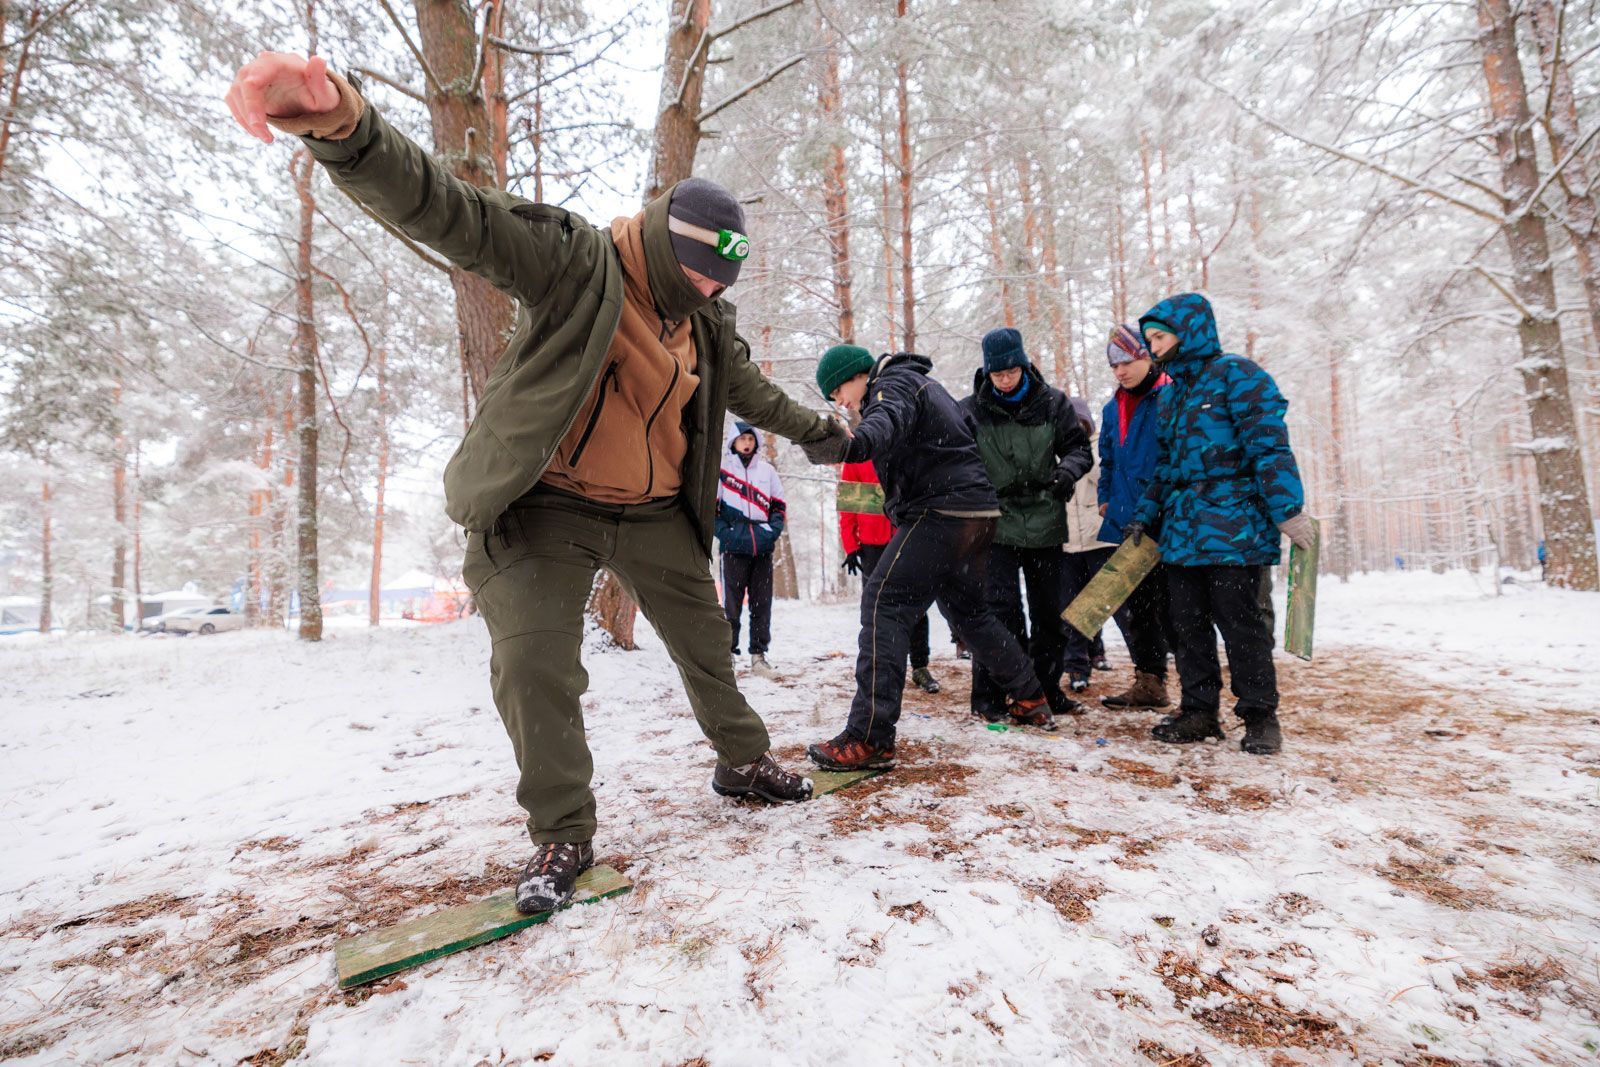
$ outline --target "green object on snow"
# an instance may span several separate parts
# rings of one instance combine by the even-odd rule
[[[1152,537],[1144,536],[1138,545],[1126,540],[1111,556],[1062,614],[1062,618],[1087,638],[1092,639],[1160,561],[1160,548]]]
[[[340,942],[334,947],[337,977],[340,989],[353,988],[548,921],[555,911],[524,915],[515,909],[515,892],[509,890],[476,902],[441,910],[382,929],[371,931]],[[631,891],[632,882],[617,870],[604,865],[592,867],[580,876],[571,904],[591,903]]]
[[[1314,538],[1311,550],[1303,550],[1297,546],[1290,546],[1289,569],[1284,641],[1285,650],[1302,659],[1309,661],[1313,658],[1313,640],[1317,579],[1320,557],[1321,523],[1313,518]]]
[[[995,722],[987,724],[986,729],[997,732],[1007,732],[1009,728],[1008,724]]]
[[[839,481],[836,487],[836,504],[838,512],[849,514],[884,514],[884,493],[881,485],[876,483]]]
[[[826,795],[885,772],[877,769],[869,770],[841,771],[817,770],[808,771],[805,776],[811,780],[813,785],[812,799]]]

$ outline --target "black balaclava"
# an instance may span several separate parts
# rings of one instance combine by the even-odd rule
[[[649,284],[658,310],[667,320],[681,321],[711,302],[711,298],[705,297],[685,275],[673,250],[672,236],[668,228],[668,217],[673,189],[668,189],[645,206],[643,225],[643,240]]]
[[[1127,390],[1131,394],[1137,397],[1143,397],[1152,389],[1163,372],[1159,364],[1152,360],[1151,366],[1146,375],[1137,385]]]

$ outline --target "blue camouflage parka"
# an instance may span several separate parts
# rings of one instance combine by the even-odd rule
[[[1149,321],[1168,325],[1180,340],[1177,354],[1161,366],[1173,381],[1160,395],[1158,435],[1159,458],[1153,478],[1134,516],[1158,535],[1163,562],[1179,566],[1278,564],[1281,536],[1276,526],[1304,509],[1304,492],[1285,422],[1287,403],[1270,375],[1250,359],[1222,352],[1212,308],[1203,296],[1189,292],[1163,300],[1139,319],[1141,335]]]

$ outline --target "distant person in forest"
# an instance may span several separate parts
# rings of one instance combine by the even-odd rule
[[[1012,327],[999,327],[981,338],[982,363],[975,373],[973,392],[960,403],[975,424],[977,449],[1000,501],[1001,513],[989,551],[986,594],[992,610],[1033,658],[1034,669],[1055,714],[1080,714],[1086,709],[1059,688],[1067,639],[1061,622],[1063,546],[1069,536],[1064,504],[1094,463],[1087,436],[1066,395],[1048,383],[1027,355],[1021,333]],[[972,714],[994,721],[1004,718],[1006,691],[979,660],[974,664],[971,703]]]
[[[896,531],[883,510],[883,492],[871,460],[843,464],[840,476],[842,485],[860,487],[850,492],[856,504],[847,507],[842,496],[838,507],[841,543],[845,556],[842,566],[850,575],[869,579],[881,561],[887,546]],[[910,638],[911,683],[926,693],[935,694],[942,690],[929,665],[931,656],[929,616],[926,612],[914,623]]]
[[[774,762],[765,725],[739,692],[728,653],[730,634],[709,570],[725,412],[798,441],[847,440],[844,429],[797,404],[753,366],[721,293],[736,281],[749,247],[739,200],[720,185],[695,178],[679,182],[636,214],[601,230],[565,209],[466,184],[384,120],[351,83],[328,71],[322,58],[265,52],[238,71],[226,101],[242,128],[270,143],[270,127],[296,135],[339,187],[388,226],[487,281],[520,303],[519,324],[444,475],[446,511],[468,533],[464,577],[490,630],[493,696],[511,740],[521,776],[516,791],[536,851],[516,882],[516,907],[532,914],[570,901],[578,876],[593,863],[596,813],[580,698],[588,682],[580,660],[586,608],[598,569],[607,568],[637,602],[680,670],[696,719],[718,755],[711,785],[719,794],[798,802],[811,794],[811,783]]]
[[[1060,602],[1063,608],[1071,603],[1110,557],[1116,546],[1099,539],[1102,522],[1097,501],[1100,467],[1098,460],[1080,480],[1065,505],[1067,537],[1062,547],[1061,587]],[[1083,693],[1090,687],[1093,670],[1106,663],[1103,634],[1098,632],[1090,639],[1057,616],[1057,621],[1065,636],[1064,671],[1073,694]],[[1069,402],[1092,448],[1096,430],[1086,401],[1079,397],[1070,397]]]
[[[723,457],[719,483],[716,534],[720,550],[725,615],[731,629],[733,659],[738,660],[742,613],[748,597],[750,626],[749,650],[751,672],[770,679],[778,677],[765,657],[771,643],[774,551],[786,523],[786,508],[781,481],[775,468],[759,454],[761,442],[757,428],[742,420],[736,422]]]
[[[1103,521],[1097,536],[1104,542],[1118,546],[1154,475],[1158,456],[1158,408],[1163,391],[1171,385],[1135,327],[1124,324],[1112,330],[1105,351],[1117,388],[1103,409],[1099,438],[1100,475],[1097,489],[1098,509]],[[1114,615],[1136,671],[1133,684],[1121,693],[1104,696],[1100,702],[1111,708],[1162,708],[1170,705],[1166,682],[1170,638],[1165,565],[1158,563]]]
[[[1007,696],[1006,715],[1017,724],[1053,730],[1056,725],[1029,655],[990,610],[985,597],[986,556],[1002,511],[977,449],[971,417],[930,374],[932,362],[919,354],[897,353],[874,358],[865,348],[838,344],[823,354],[816,371],[817,386],[830,401],[861,417],[852,437],[802,445],[812,463],[831,464],[872,460],[884,491],[886,513],[897,530],[867,581],[862,600],[855,694],[846,726],[835,738],[809,746],[809,755],[822,768],[837,770],[893,767],[911,631],[936,600],[975,658],[996,680]]]
[[[1251,754],[1272,754],[1282,749],[1272,631],[1260,605],[1265,571],[1280,561],[1282,536],[1307,550],[1314,544],[1314,524],[1304,512],[1303,488],[1285,422],[1287,403],[1270,375],[1251,360],[1222,352],[1211,304],[1200,294],[1186,293],[1163,300],[1140,318],[1139,325],[1152,353],[1173,382],[1159,396],[1159,458],[1151,483],[1123,534],[1137,544],[1148,532],[1158,537],[1165,566],[1174,651],[1182,693],[1178,712],[1152,729],[1155,739],[1178,744],[1224,737],[1219,718],[1222,677],[1215,639],[1219,629],[1227,649],[1236,714],[1246,725],[1240,748]]]

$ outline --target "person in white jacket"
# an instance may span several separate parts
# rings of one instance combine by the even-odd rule
[[[748,595],[751,670],[762,677],[777,677],[766,658],[771,639],[771,613],[773,594],[773,552],[785,526],[786,510],[781,481],[775,468],[759,454],[761,442],[756,428],[740,420],[729,434],[721,468],[715,533],[720,547],[724,611],[731,628],[732,654],[736,659],[740,652],[741,615]]]

